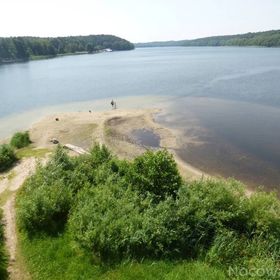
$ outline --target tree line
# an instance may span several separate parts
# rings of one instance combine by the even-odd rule
[[[51,38],[29,37],[18,37],[0,38],[0,62],[11,62],[15,61],[28,60],[37,56],[53,56],[81,52],[86,52],[91,53],[100,51],[104,49],[110,49],[114,51],[127,50],[134,49],[134,45],[127,40],[111,35],[90,35],[88,36],[77,36],[63,37]]]
[[[260,32],[254,33],[249,33],[236,35],[216,36],[197,39],[192,40],[170,41],[160,42],[140,43],[134,45],[137,47],[153,47],[176,46],[250,46],[273,47],[280,47],[280,30],[273,30],[271,31]]]

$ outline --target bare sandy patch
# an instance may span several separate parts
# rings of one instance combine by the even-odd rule
[[[154,116],[162,111],[158,109],[144,109],[122,110],[117,109],[103,112],[79,112],[55,114],[44,118],[39,122],[33,125],[30,130],[31,139],[36,147],[45,148],[52,148],[56,146],[49,141],[55,138],[63,145],[68,144],[79,146],[86,150],[90,149],[94,142],[106,144],[113,152],[119,156],[130,160],[146,151],[150,147],[145,147],[138,144],[132,136],[134,130],[139,129],[148,129],[160,137],[160,148],[165,148],[173,154],[177,162],[182,175],[186,178],[196,179],[207,175],[183,161],[177,156],[176,151],[180,146],[183,137],[180,131],[168,129],[154,121]]]

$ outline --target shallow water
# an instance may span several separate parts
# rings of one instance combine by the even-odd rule
[[[136,143],[143,146],[154,148],[159,148],[160,146],[160,137],[152,131],[151,130],[143,129],[139,129],[132,131],[132,133],[131,134]]]
[[[17,131],[26,130],[32,126],[32,125],[48,115],[52,115],[56,113],[71,112],[88,112],[90,109],[92,112],[99,111],[107,111],[112,110],[111,103],[111,97],[106,99],[100,99],[88,101],[68,103],[59,105],[44,107],[41,108],[23,112],[19,114],[12,114],[2,118],[0,118],[0,139],[6,138],[8,137]],[[117,105],[119,109],[134,109],[153,108],[159,106],[161,107],[170,97],[164,96],[165,97],[157,96],[144,96],[146,97],[138,96],[133,96],[131,97],[119,97]]]
[[[222,175],[228,177],[234,177],[247,183],[252,186],[264,185],[271,189],[280,187],[280,109],[267,106],[242,102],[208,98],[190,98],[186,97],[176,101],[171,104],[166,114],[158,117],[158,121],[172,128],[176,128],[181,130],[185,136],[181,141],[181,148],[177,151],[180,157],[196,167],[214,175]]]

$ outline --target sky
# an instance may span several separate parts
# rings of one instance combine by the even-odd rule
[[[216,35],[236,34],[276,29],[280,29],[280,0],[74,0],[0,0],[0,37],[19,36],[40,36],[44,37],[53,36],[85,35],[94,34],[111,34],[122,37],[132,42],[142,42],[168,40],[190,39]]]

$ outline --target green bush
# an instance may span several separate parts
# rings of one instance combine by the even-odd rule
[[[34,233],[37,231],[43,231],[53,233],[63,227],[67,220],[68,213],[72,205],[74,188],[72,184],[71,176],[72,172],[72,166],[70,158],[65,153],[61,147],[58,147],[54,155],[48,164],[44,167],[39,166],[37,169],[36,174],[33,175],[25,182],[23,187],[19,193],[17,201],[17,215],[20,227],[26,230],[30,233]]]
[[[39,166],[35,174],[28,179],[19,193],[17,201],[18,215],[18,223],[20,227],[30,233],[35,233],[39,231],[54,233],[61,229],[65,225],[67,218],[75,197],[79,190],[86,187],[94,186],[99,177],[105,177],[104,172],[106,173],[106,181],[109,177],[108,176],[109,161],[111,156],[106,147],[96,145],[93,149],[90,155],[86,155],[78,158],[71,159],[66,153],[61,146],[58,146],[54,154],[45,167]],[[102,168],[105,171],[102,173]]]
[[[31,143],[30,139],[29,134],[28,132],[18,132],[14,134],[10,142],[10,145],[16,148],[22,148],[27,146]]]
[[[0,172],[4,171],[10,168],[17,159],[13,149],[8,145],[4,144],[5,145],[0,145]]]
[[[276,193],[255,192],[250,198],[244,208],[245,208],[246,214],[248,218],[247,224],[248,226],[248,231],[250,235],[262,235],[265,237],[270,237],[279,238],[280,234],[280,202],[278,198]]]
[[[110,184],[84,191],[80,196],[77,204],[71,215],[69,223],[70,229],[74,237],[83,247],[93,251],[102,258],[113,258],[130,255],[133,251],[137,252],[141,247],[142,234],[141,229],[141,214],[140,216],[141,206],[145,202],[140,200],[135,192],[117,185],[108,185]],[[138,235],[134,234],[138,231]]]
[[[140,191],[144,195],[148,193],[153,194],[158,199],[163,199],[167,196],[171,195],[175,197],[177,192],[182,184],[182,180],[180,175],[175,161],[172,155],[165,150],[156,152],[148,151],[134,160],[132,164],[132,174],[130,174],[130,178],[131,182],[136,189]]]
[[[20,227],[26,230],[30,233],[35,233],[39,231],[44,231],[50,233],[55,233],[61,229],[62,229],[67,220],[67,216],[72,202],[72,195],[71,190],[67,189],[62,182],[57,182],[51,185],[40,184],[40,179],[34,179],[27,181],[24,192],[21,193],[22,199],[18,203],[18,211],[17,213]],[[37,189],[28,189],[28,184],[38,184]]]
[[[222,225],[221,221],[225,219],[222,215],[231,217],[230,212],[226,215],[225,211],[236,211],[229,208],[230,204],[235,197],[235,192],[226,194],[225,192],[217,196],[223,183],[208,181],[209,188],[213,193],[213,197],[208,200],[214,200],[213,207],[198,194],[204,191],[198,189],[198,185],[207,184],[198,182],[180,189],[176,200],[171,196],[167,197],[156,204],[153,203],[153,194],[141,198],[132,188],[128,187],[126,182],[120,180],[101,185],[93,189],[87,190],[79,196],[77,205],[72,211],[70,221],[71,232],[77,241],[88,249],[92,248],[94,252],[105,258],[115,256],[130,257],[156,256],[196,257],[201,250],[210,246],[217,228]],[[199,204],[205,202],[205,208]],[[227,201],[222,205],[223,200]],[[205,195],[205,200],[209,197]]]
[[[172,195],[154,204],[153,194],[149,195],[144,198],[139,197],[132,187],[127,188],[127,184],[120,180],[99,186],[89,191],[79,197],[77,205],[72,212],[70,222],[71,229],[77,241],[85,247],[94,249],[94,251],[104,257],[109,256],[120,256],[124,257],[147,256],[191,257],[195,258],[211,249],[212,251],[217,247],[213,246],[222,240],[227,249],[220,251],[226,254],[232,254],[232,258],[241,259],[237,249],[245,246],[252,236],[258,237],[258,227],[251,228],[251,204],[255,205],[255,198],[246,197],[243,186],[235,181],[210,180],[193,182],[181,188],[175,200]],[[276,234],[279,229],[278,225],[280,217],[273,222]],[[271,218],[261,222],[269,225],[271,230]],[[267,237],[271,237],[271,245],[275,233],[271,232]],[[271,207],[275,208],[278,202],[276,200]],[[225,231],[230,236],[226,235],[220,234]],[[231,250],[230,243],[235,250]],[[253,256],[247,254],[248,258]],[[263,204],[263,213],[265,213]],[[227,256],[230,262],[231,258]]]
[[[39,167],[35,175],[28,179],[17,198],[17,214],[19,227],[28,233],[49,232],[58,232],[61,226],[66,225],[72,239],[87,252],[99,257],[103,260],[114,260],[148,258],[155,259],[166,258],[173,260],[190,258],[204,260],[212,265],[227,269],[230,264],[240,267],[264,267],[266,264],[277,269],[280,258],[280,203],[276,195],[258,192],[249,197],[245,193],[245,187],[235,180],[202,180],[183,183],[173,158],[167,151],[147,152],[131,162],[117,159],[103,146],[95,145],[90,154],[70,159],[60,146],[46,167]]]
[[[103,145],[95,144],[91,150],[90,152],[91,158],[90,156],[92,167],[97,167],[104,163],[108,162],[111,158],[112,160],[112,156],[110,152],[105,145]]]

